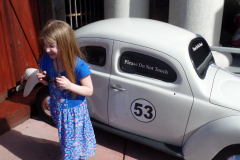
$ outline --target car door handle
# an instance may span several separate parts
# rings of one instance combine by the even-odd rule
[[[119,87],[118,87],[114,84],[110,84],[110,87],[114,89],[121,90],[119,91],[124,91],[126,89]]]

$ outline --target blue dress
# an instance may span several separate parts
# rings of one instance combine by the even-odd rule
[[[68,91],[59,87],[58,87],[56,83],[48,83],[49,87],[50,95],[50,109],[51,115],[56,125],[57,125],[60,144],[61,151],[64,158],[64,160],[70,160],[87,159],[88,156],[93,156],[95,152],[96,146],[96,142],[93,128],[90,119],[89,115],[86,101],[86,97],[78,95],[73,100],[72,97],[71,92]],[[79,80],[91,74],[90,70],[87,64],[82,59],[78,58],[75,68],[76,80],[76,84],[81,85]],[[43,58],[38,62],[42,70],[47,72],[47,74],[53,79],[59,76],[55,71],[53,65],[53,61],[48,54],[45,54]],[[63,76],[67,77],[65,70],[64,72],[59,73]]]

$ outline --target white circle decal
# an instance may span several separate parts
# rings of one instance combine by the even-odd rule
[[[142,122],[150,122],[155,118],[156,112],[154,107],[149,101],[142,99],[138,99],[134,101],[133,102],[131,105],[131,112],[134,117],[138,120]]]

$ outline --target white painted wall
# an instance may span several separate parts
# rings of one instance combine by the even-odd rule
[[[205,38],[210,46],[219,46],[220,35],[221,31],[222,19],[223,14],[224,0],[170,0],[169,13],[169,23],[186,29],[198,34],[199,34]],[[217,65],[224,68],[229,66],[232,62],[232,58],[231,54],[227,53],[212,52],[215,59]]]
[[[104,0],[104,15],[105,19],[112,18],[119,18],[130,17],[145,18],[149,18],[149,0]]]

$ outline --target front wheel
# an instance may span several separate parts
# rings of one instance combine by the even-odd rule
[[[50,108],[49,103],[50,95],[48,86],[45,86],[43,87],[37,92],[36,97],[36,107],[39,114],[44,121],[52,125],[56,125],[55,124],[53,120],[50,113]]]
[[[240,145],[236,144],[238,145],[232,145],[225,148],[220,151],[212,160],[239,160],[240,158]]]

